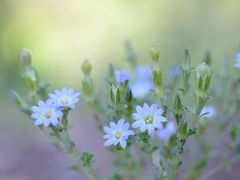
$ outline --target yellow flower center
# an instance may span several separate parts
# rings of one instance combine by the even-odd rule
[[[117,131],[115,134],[116,139],[120,139],[121,138],[123,134],[122,131]]]
[[[67,98],[62,98],[60,101],[61,104],[64,105],[68,104],[69,102]]]
[[[153,118],[151,117],[146,117],[148,118],[144,118],[146,119],[144,120],[146,124],[152,124],[153,122]]]
[[[52,116],[52,112],[50,111],[46,111],[48,112],[45,112],[44,116],[46,119],[50,119]]]

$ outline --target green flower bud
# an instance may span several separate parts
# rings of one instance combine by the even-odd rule
[[[82,64],[81,68],[85,75],[86,74],[90,74],[91,72],[92,67],[88,60],[85,60]]]
[[[199,65],[196,69],[197,76],[199,77],[200,76],[204,77],[209,76],[211,75],[211,71],[208,65],[204,62],[203,63]]]
[[[153,78],[154,84],[156,88],[157,95],[161,97],[163,96],[163,75],[161,70],[154,70],[153,73]]]
[[[31,67],[32,56],[30,51],[26,49],[23,49],[19,54],[19,61],[20,63],[23,67],[24,68],[26,69]]]
[[[178,114],[180,114],[182,111],[182,103],[179,95],[177,94],[175,98],[174,107],[174,111]]]
[[[121,97],[120,88],[119,87],[115,87],[113,84],[109,89],[109,93],[111,100],[114,104],[119,105],[121,101]]]
[[[150,50],[150,55],[152,60],[156,62],[158,62],[160,55],[160,51],[159,47],[155,46],[153,46]]]
[[[188,71],[190,68],[190,54],[188,49],[185,49],[184,52],[184,58],[183,62],[182,67],[184,71]]]
[[[125,99],[127,102],[131,102],[132,98],[132,92],[130,88],[127,88],[127,90],[126,94]]]
[[[209,87],[211,78],[211,71],[209,67],[206,63],[202,63],[202,64],[198,66],[195,70],[195,78],[196,84],[195,91],[197,96],[200,97],[206,97],[208,92]]]

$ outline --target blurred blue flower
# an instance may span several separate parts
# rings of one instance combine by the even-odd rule
[[[240,69],[240,53],[238,53],[236,54],[235,65],[234,66],[239,69]]]
[[[119,70],[116,70],[115,73],[115,77],[117,82],[120,83],[126,83],[124,82],[130,79],[130,75],[129,74],[126,70],[127,69],[123,69]]]
[[[158,131],[158,136],[163,142],[167,143],[172,136],[176,133],[176,128],[174,122],[172,122],[172,121],[168,123],[165,128],[162,129]]]
[[[34,124],[36,125],[34,126],[38,126],[42,124],[47,127],[51,124],[54,126],[58,126],[59,122],[59,118],[61,118],[63,114],[60,110],[57,110],[55,105],[51,102],[53,101],[48,100],[45,104],[43,101],[39,101],[38,104],[38,106],[34,106],[30,109],[34,112],[33,113],[31,116],[32,118],[36,119],[36,120]]]
[[[104,126],[103,128],[106,134],[103,137],[108,140],[104,143],[104,146],[108,146],[113,145],[115,146],[120,143],[121,146],[124,150],[126,147],[126,141],[130,135],[134,135],[134,132],[131,130],[129,130],[130,125],[128,124],[130,123],[125,123],[124,119],[120,119],[117,123],[117,124],[113,122],[110,122],[110,127]]]
[[[162,117],[163,110],[162,108],[158,109],[157,104],[152,104],[150,108],[146,103],[144,103],[143,108],[139,106],[136,106],[136,111],[138,112],[133,114],[133,118],[135,121],[132,125],[133,128],[140,128],[141,133],[142,132],[144,132],[147,130],[149,135],[152,136],[153,136],[155,128],[156,129],[162,129],[163,126],[162,123],[167,121],[167,118],[163,116]]]
[[[171,76],[169,77],[175,78],[179,77],[181,73],[181,71],[180,67],[176,65],[177,66],[172,67],[169,74]]]
[[[215,107],[211,105],[207,105],[203,107],[201,114],[206,114],[202,117],[204,117],[208,119],[213,118],[216,114],[217,113]]]
[[[143,98],[147,96],[149,92],[153,89],[152,76],[152,69],[148,66],[143,66],[136,68],[135,73],[135,80],[130,84],[130,88],[132,92],[133,97],[136,98]]]
[[[65,86],[62,90],[55,90],[55,94],[49,94],[50,99],[54,104],[58,108],[67,108],[74,109],[75,107],[75,105],[79,100],[78,96],[80,96],[80,93],[76,92],[71,88],[67,89]]]

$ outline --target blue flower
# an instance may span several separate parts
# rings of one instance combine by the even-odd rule
[[[132,94],[134,98],[143,98],[147,96],[149,92],[153,89],[152,76],[152,69],[148,66],[141,66],[137,68],[136,67],[135,74],[135,80],[130,84],[130,88],[132,92]]]
[[[45,104],[43,101],[39,101],[38,104],[38,106],[34,106],[31,108],[33,112],[32,116],[30,116],[36,120],[34,124],[36,125],[34,126],[38,126],[42,124],[47,127],[51,124],[54,126],[58,126],[59,122],[59,120],[63,115],[63,114],[60,110],[56,109],[56,106],[51,102],[53,101],[48,100]]]
[[[125,69],[121,69],[121,70],[118,71],[117,69],[115,72],[115,77],[117,82],[120,83],[126,83],[124,82],[130,79],[130,75],[129,74]]]
[[[172,121],[168,123],[165,128],[162,129],[158,131],[158,136],[163,142],[167,143],[172,136],[176,133],[176,129],[175,125]]]
[[[147,96],[152,89],[153,89],[153,85],[152,82],[144,81],[137,81],[135,82],[134,82],[130,84],[130,88],[132,92],[132,96],[135,98],[137,98],[141,99]]]
[[[236,56],[235,62],[236,61],[234,66],[239,69],[240,69],[240,53],[237,53]]]
[[[136,111],[138,112],[133,114],[133,118],[135,121],[132,125],[133,128],[140,128],[141,133],[142,132],[144,132],[147,130],[149,135],[152,136],[153,136],[155,128],[156,129],[162,129],[163,126],[162,123],[167,121],[167,118],[163,116],[162,117],[163,110],[162,108],[158,109],[157,104],[153,104],[149,107],[146,103],[144,103],[143,108],[139,106],[136,106]]]
[[[169,76],[173,78],[176,78],[180,76],[181,74],[181,68],[180,70],[179,66],[175,66],[172,68],[171,69],[169,73]]]
[[[75,107],[75,105],[79,100],[78,96],[80,96],[80,93],[76,92],[71,88],[67,89],[65,86],[62,90],[55,90],[55,94],[49,94],[51,101],[55,104],[57,108],[67,108],[74,109]]]
[[[215,115],[216,117],[216,112],[217,114],[215,107],[211,105],[208,105],[204,106],[201,112],[201,114],[204,114],[203,118],[204,117],[208,119],[210,119],[214,117]]]
[[[110,122],[110,127],[104,126],[103,128],[106,134],[103,137],[108,140],[104,143],[104,146],[108,146],[112,145],[117,146],[115,145],[120,144],[123,149],[127,148],[126,147],[126,141],[130,135],[134,135],[134,132],[131,130],[129,130],[130,125],[128,124],[130,123],[125,123],[124,119],[120,119],[117,123],[117,124],[113,122]]]

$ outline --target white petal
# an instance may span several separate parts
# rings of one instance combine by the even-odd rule
[[[113,144],[114,143],[114,139],[112,138],[110,139],[108,139],[104,144],[104,146],[109,146]]]
[[[50,121],[48,120],[44,120],[44,125],[45,127],[49,127],[50,123]]]
[[[53,119],[52,121],[51,119],[51,123],[55,126],[58,126],[58,120],[57,119]]]
[[[112,135],[111,134],[107,134],[103,136],[104,139],[108,139],[112,137]]]
[[[76,92],[71,96],[74,98],[76,98],[82,94],[78,92]]]
[[[154,117],[155,120],[162,122],[167,122],[167,118],[163,116],[155,114]]]
[[[154,127],[153,126],[149,126],[148,129],[148,134],[151,136],[153,136],[154,132]]]
[[[32,106],[31,109],[33,112],[39,112],[41,110],[36,106]]]
[[[157,109],[157,104],[152,104],[150,108],[151,112],[154,113]]]
[[[128,130],[127,133],[129,135],[134,135],[134,132],[132,130]]]
[[[103,127],[103,128],[106,133],[111,134],[113,133],[113,129],[110,128],[106,126]]]
[[[58,96],[61,96],[61,94],[60,90],[55,90],[55,94]]]
[[[61,90],[61,94],[66,94],[67,92],[67,88],[65,87]]]
[[[30,116],[35,119],[39,118],[40,115],[37,113],[35,113]]]
[[[143,110],[141,106],[137,105],[136,107],[136,111],[139,113],[141,113]]]
[[[149,112],[150,108],[149,107],[146,103],[144,103],[143,108],[144,110]]]
[[[132,125],[133,128],[137,128],[142,126],[144,123],[141,121],[135,121]]]
[[[155,128],[162,129],[163,127],[162,122],[160,120],[156,119],[153,124]]]
[[[114,129],[118,128],[117,127],[117,126],[114,122],[110,122],[110,127]]]
[[[126,141],[125,140],[121,140],[120,143],[120,144],[124,150],[126,147]]]
[[[117,124],[118,128],[119,127],[123,126],[124,122],[124,119],[120,119]]]
[[[72,95],[74,92],[75,91],[71,88],[70,87],[67,91],[69,95],[70,93]]]
[[[133,114],[133,119],[136,120],[138,120],[142,118],[142,116],[140,114],[136,113]]]
[[[43,120],[41,119],[37,119],[34,123],[35,126],[39,126],[39,125],[43,124]]]
[[[38,104],[39,107],[44,107],[45,105],[46,104],[42,101],[39,101]]]
[[[124,131],[125,130],[128,130],[130,126],[130,124],[129,123],[125,123],[123,126]]]
[[[140,127],[140,131],[143,132],[145,132],[147,130],[147,126],[145,125],[144,125]]]

